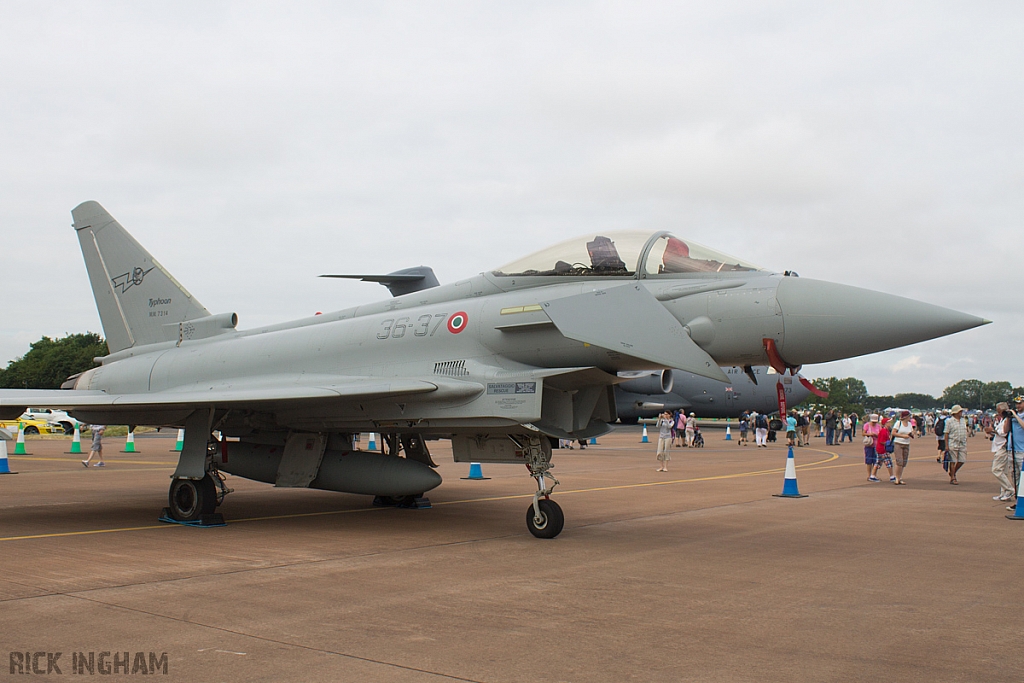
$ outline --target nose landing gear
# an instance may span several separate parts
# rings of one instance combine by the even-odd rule
[[[527,526],[532,535],[538,538],[555,538],[564,528],[564,515],[559,505],[549,498],[554,488],[559,482],[549,471],[552,467],[550,462],[551,456],[550,443],[538,437],[529,437],[528,441],[521,446],[527,460],[526,465],[531,476],[536,480],[538,489],[527,512]],[[550,486],[546,486],[546,480],[550,480]]]

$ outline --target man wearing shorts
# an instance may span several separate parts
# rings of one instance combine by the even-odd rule
[[[967,457],[967,441],[968,431],[967,422],[963,415],[963,408],[959,405],[955,405],[950,409],[951,415],[945,422],[945,431],[946,445],[949,456],[949,468],[950,484],[958,484],[956,474],[966,461]]]
[[[98,460],[92,465],[95,467],[105,467],[102,454],[102,439],[105,429],[105,425],[91,425],[90,428],[92,432],[92,442],[89,455],[87,459],[82,461],[83,466],[88,468],[94,457]]]

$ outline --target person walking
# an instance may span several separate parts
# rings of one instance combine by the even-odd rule
[[[1013,456],[1014,482],[1019,484],[1021,474],[1022,462],[1024,458],[1024,420],[1021,415],[1024,411],[1024,396],[1018,396],[1013,399],[1017,410],[1009,410],[1012,418],[1007,449]],[[1006,508],[1008,510],[1015,510],[1019,499]]]
[[[748,412],[744,411],[739,418],[739,443],[742,447],[748,445],[748,436],[750,417]]]
[[[955,405],[950,409],[951,415],[945,422],[946,449],[949,454],[949,470],[950,484],[958,485],[956,474],[966,461],[967,455],[967,446],[968,430],[967,421],[963,414],[963,408],[959,405]]]
[[[799,437],[798,444],[801,446],[809,446],[810,442],[810,415],[809,411],[804,411],[798,415],[798,433]]]
[[[859,421],[859,417],[856,412],[851,412],[849,416],[852,426],[852,437],[856,438],[857,434],[857,428]]]
[[[842,430],[839,442],[841,445],[845,439],[852,443],[852,419],[848,416],[843,416],[841,420]]]
[[[679,446],[685,446],[685,432],[687,421],[686,415],[684,411],[680,409],[677,412],[675,419],[675,436],[679,441]]]
[[[864,435],[863,440],[866,467],[868,476],[867,480],[871,482],[881,482],[876,475],[878,467],[878,456],[875,441],[879,430],[878,419],[877,415],[872,415],[869,420],[864,426],[862,430]]]
[[[895,485],[905,485],[903,478],[903,473],[909,459],[910,442],[915,436],[915,432],[908,410],[902,410],[899,421],[895,423],[891,431],[894,444],[893,459],[895,471]]]
[[[90,425],[90,429],[92,433],[92,441],[88,458],[82,461],[83,466],[88,468],[94,457],[98,460],[93,466],[96,467],[105,467],[102,455],[102,439],[105,429],[105,425]]]
[[[767,438],[769,423],[766,415],[758,413],[755,413],[755,433],[756,447],[767,447]]]
[[[658,472],[667,472],[667,463],[670,459],[670,451],[672,444],[672,431],[675,424],[672,415],[669,411],[665,411],[659,417],[657,424],[659,431],[659,435],[657,447],[657,459],[659,462]]]
[[[795,447],[797,438],[797,422],[796,411],[792,410],[788,416],[784,416],[787,440],[787,445],[791,447]]]
[[[694,439],[694,431],[696,424],[695,413],[691,412],[688,417],[685,429],[685,438],[687,447],[693,447]]]
[[[992,438],[991,450],[993,454],[992,471],[1000,486],[999,493],[992,499],[1006,502],[1012,500],[1014,494],[1013,481],[1013,468],[1010,455],[1007,449],[1008,434],[1011,427],[1010,422],[1011,418],[1008,403],[1002,402],[996,405],[996,416],[994,421],[987,421],[984,425],[985,433]]]
[[[825,418],[826,445],[834,445],[836,428],[837,426],[837,418],[835,410],[830,410]]]
[[[876,477],[880,466],[885,465],[889,474],[889,481],[895,484],[897,479],[893,472],[893,465],[892,458],[887,449],[887,444],[891,437],[890,427],[888,418],[881,416],[879,419],[878,431],[875,437],[875,446],[878,463],[875,468]]]

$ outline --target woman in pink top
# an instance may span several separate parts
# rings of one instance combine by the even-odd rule
[[[873,413],[867,423],[862,427],[865,462],[867,468],[868,480],[872,482],[880,482],[876,475],[878,467],[878,456],[876,450],[876,439],[879,431],[878,416]]]

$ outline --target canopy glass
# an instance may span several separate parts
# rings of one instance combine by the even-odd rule
[[[652,234],[634,231],[620,231],[595,234],[574,238],[539,251],[496,269],[493,274],[500,277],[525,276],[608,276],[629,277],[668,274],[762,270],[758,267],[689,240],[684,240],[664,232]]]

